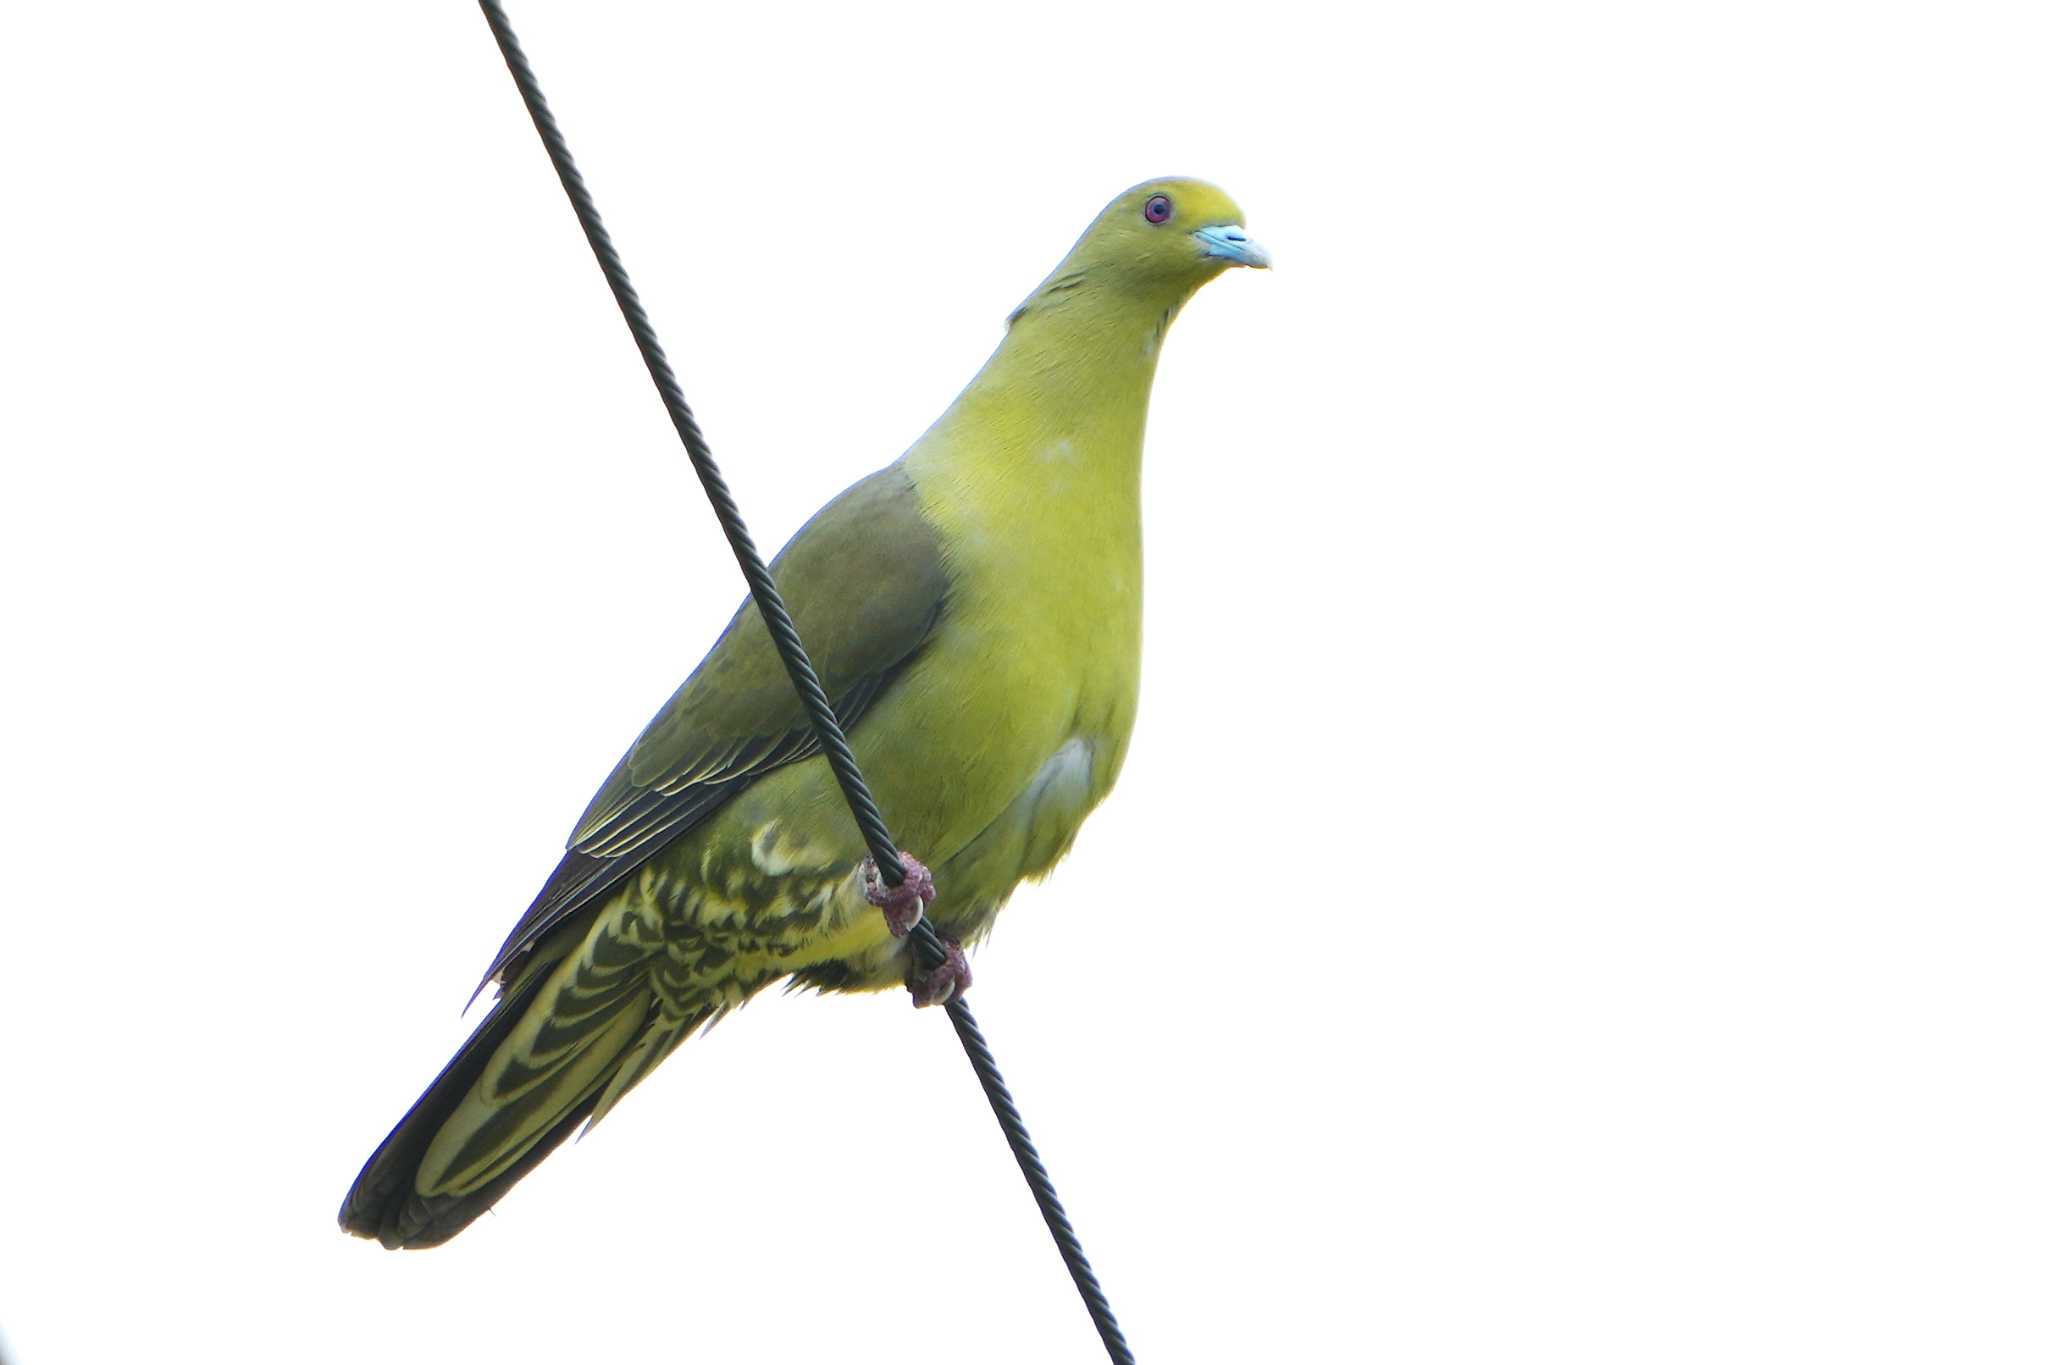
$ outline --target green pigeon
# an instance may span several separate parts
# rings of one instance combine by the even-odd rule
[[[884,888],[751,599],[628,751],[580,819],[560,865],[503,944],[485,977],[500,993],[475,1031],[367,1162],[339,1212],[343,1229],[395,1249],[435,1246],[459,1233],[580,1126],[595,1123],[685,1039],[773,983],[841,992],[909,985],[917,1004],[941,1003],[970,983],[964,955],[1022,880],[1047,874],[1119,776],[1138,698],[1141,628],[1140,463],[1149,396],[1163,336],[1189,296],[1229,267],[1269,265],[1229,196],[1203,181],[1163,178],[1119,194],[1009,320],[1003,342],[946,412],[900,459],[852,486],[819,511],[773,562],[774,575],[892,831],[914,853],[904,887]],[[944,965],[919,968],[904,939],[925,911],[950,948]]]

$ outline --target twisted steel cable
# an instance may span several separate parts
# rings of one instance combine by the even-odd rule
[[[879,873],[890,888],[900,885],[905,874],[897,849],[783,601],[685,399],[676,378],[505,13],[497,0],[478,1],[587,239],[721,526]],[[1052,1236],[1113,1362],[1134,1365],[1134,1359],[985,1039],[964,999],[956,995],[944,1007]],[[929,968],[946,960],[946,949],[928,920],[920,920],[910,934],[914,949]]]

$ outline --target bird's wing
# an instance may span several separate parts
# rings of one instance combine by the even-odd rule
[[[586,907],[761,776],[819,752],[815,736],[751,597],[698,667],[637,739],[582,816],[560,864],[495,957],[484,983],[497,979],[544,935]],[[937,533],[923,517],[910,479],[898,463],[864,479],[830,502],[799,532],[773,563],[775,578],[836,714],[849,732],[933,634],[944,608],[948,581]]]

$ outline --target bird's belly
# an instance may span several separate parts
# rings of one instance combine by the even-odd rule
[[[1065,854],[1087,814],[1102,797],[1102,762],[1096,741],[1075,735],[1045,759],[1018,795],[979,833],[957,852],[933,867],[938,899],[929,912],[937,928],[970,945],[984,934],[1015,887],[1025,879],[1044,875]],[[903,943],[890,939],[879,914],[848,916],[831,934],[812,943],[802,955],[803,964],[835,960],[865,988],[885,987],[901,980]]]
[[[1043,876],[1067,852],[1083,820],[1103,794],[1096,743],[1086,737],[1074,735],[1045,760],[1019,794],[992,822],[936,871],[942,900],[933,912],[938,924],[964,941],[979,937],[1012,891],[1022,880]],[[955,889],[951,898],[944,894],[948,885]]]
[[[959,617],[923,663],[897,682],[850,737],[896,843],[931,866],[938,894],[930,913],[936,927],[967,943],[979,937],[1021,880],[1044,875],[1067,850],[1086,815],[1104,797],[1121,764],[1136,700],[1135,632],[1112,630],[1079,645]],[[766,779],[735,803],[730,816],[754,845],[767,822],[779,822],[774,851],[798,848],[804,866],[841,873],[841,892],[801,945],[791,944],[782,963],[800,972],[831,963],[835,988],[891,985],[903,979],[902,944],[889,937],[881,916],[866,910],[852,874],[865,849],[824,762],[816,759]],[[786,873],[779,863],[758,873]]]
[[[972,856],[979,847],[993,843],[1015,844],[1018,870],[1011,877],[1012,882],[1047,871],[1064,850],[1094,801],[1094,746],[1086,737],[1071,737],[1040,767],[1022,793],[962,856]]]

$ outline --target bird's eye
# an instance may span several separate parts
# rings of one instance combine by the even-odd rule
[[[1144,205],[1144,215],[1147,221],[1155,225],[1164,223],[1171,217],[1173,210],[1173,203],[1167,195],[1153,195]]]

